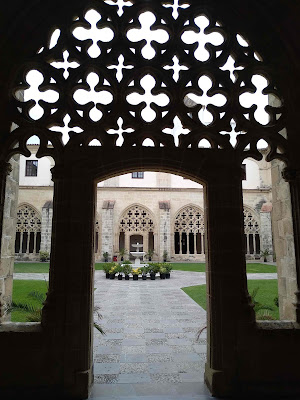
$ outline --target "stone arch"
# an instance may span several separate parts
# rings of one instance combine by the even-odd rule
[[[23,203],[18,206],[16,226],[15,252],[18,259],[28,258],[29,257],[35,257],[39,253],[41,242],[41,221],[42,219],[40,214],[35,207],[27,203]]]
[[[173,222],[174,240],[174,244],[175,254],[186,255],[194,255],[201,254],[204,256],[205,252],[204,219],[204,213],[202,209],[196,205],[190,204],[181,208],[175,215]]]
[[[244,221],[244,226],[245,248],[245,252],[248,258],[252,256],[257,258],[260,257],[261,246],[260,243],[260,218],[258,214],[257,214],[255,210],[248,206],[244,205],[243,209]]]
[[[208,342],[212,344],[206,367],[206,380],[214,395],[230,395],[237,389],[258,389],[273,379],[281,390],[287,382],[293,382],[293,388],[298,387],[297,364],[299,356],[293,347],[277,346],[276,360],[261,356],[261,348],[267,355],[272,355],[271,343],[275,343],[278,334],[271,332],[271,341],[263,328],[257,334],[245,287],[245,270],[244,259],[236,249],[242,248],[241,239],[243,225],[239,170],[241,157],[230,149],[219,149],[218,145],[208,150],[189,148],[189,144],[197,146],[200,138],[214,135],[221,131],[219,124],[213,126],[209,135],[204,127],[195,125],[195,130],[185,142],[186,149],[156,148],[152,151],[136,149],[109,152],[99,149],[87,150],[88,156],[84,159],[82,149],[63,148],[59,138],[54,139],[57,168],[53,171],[57,196],[55,202],[55,244],[51,279],[47,302],[43,314],[42,332],[34,331],[33,335],[42,339],[42,335],[50,334],[46,344],[54,342],[56,346],[48,345],[48,356],[41,360],[36,356],[33,368],[21,364],[14,375],[19,384],[38,386],[64,383],[63,391],[75,397],[87,397],[92,370],[91,352],[87,344],[91,336],[91,326],[92,283],[89,275],[91,258],[90,249],[94,227],[93,192],[94,179],[127,171],[136,166],[143,168],[148,165],[154,168],[181,174],[197,179],[206,179],[207,237],[209,255],[208,276],[209,297]],[[285,177],[291,184],[294,194],[293,202],[295,221],[299,221],[299,158],[297,154],[300,142],[297,134],[299,101],[297,62],[297,6],[286,6],[283,1],[276,1],[270,16],[268,8],[253,1],[242,2],[213,0],[203,7],[196,1],[188,1],[189,9],[179,11],[191,17],[194,5],[197,13],[218,14],[222,17],[222,23],[247,37],[267,61],[268,71],[277,79],[276,84],[284,95],[289,113],[289,142],[280,139],[289,153],[289,170],[285,171]],[[54,1],[42,3],[28,1],[21,13],[18,4],[11,2],[3,30],[7,32],[8,39],[1,42],[3,56],[8,55],[1,68],[4,85],[1,124],[4,133],[1,142],[3,146],[2,161],[7,161],[12,153],[24,151],[23,134],[20,129],[15,131],[13,140],[8,140],[11,121],[12,107],[6,102],[10,95],[11,77],[23,64],[24,60],[34,57],[41,47],[40,38],[49,43],[48,32],[54,22],[64,25],[68,19],[76,23],[76,14],[82,16],[82,1],[62,2]],[[250,155],[259,157],[255,149],[257,133],[268,136],[266,129],[252,126]],[[45,140],[40,154],[48,152],[45,148],[49,133],[38,124],[35,128]],[[3,163],[1,187],[1,197],[2,209],[7,165]],[[281,336],[298,334],[297,327],[280,330]],[[74,274],[84,279],[66,281],[67,272],[73,269]],[[38,381],[40,370],[47,370],[49,376],[55,377],[51,383],[44,376]],[[206,68],[208,64],[190,63],[190,69]],[[281,360],[285,364],[282,382],[278,379]],[[34,378],[28,380],[21,374],[30,369]],[[71,244],[63,242],[68,231],[74,240]],[[148,134],[154,134],[152,130],[142,129],[141,141]],[[224,260],[228,256],[231,260],[224,275]],[[269,157],[275,156],[277,144],[275,140]],[[220,206],[220,190],[227,202]],[[300,320],[300,295],[298,290],[298,320]],[[260,366],[249,374],[249,364]],[[228,105],[235,113],[237,104],[233,102]],[[134,4],[142,8],[147,2],[139,1]],[[187,59],[194,49],[191,45],[186,54]],[[98,159],[98,166],[93,165],[92,156]],[[19,346],[24,337],[16,335]],[[59,110],[57,116],[61,124],[62,114]],[[74,245],[82,252],[74,254]],[[289,354],[294,362],[286,363]],[[12,18],[19,22],[11,27]],[[86,27],[87,23],[80,19],[79,23]],[[214,53],[211,58],[214,62],[218,56]],[[34,124],[28,123],[27,129],[32,129]],[[61,311],[56,309],[59,298]],[[277,131],[273,125],[268,132]],[[225,116],[223,120],[228,128],[228,121]],[[215,29],[214,24],[205,30]],[[82,208],[81,216],[75,215]],[[6,370],[1,376],[9,376]],[[172,18],[170,9],[167,19]],[[247,53],[253,54],[252,46]],[[296,242],[298,255],[300,245]],[[247,140],[240,141],[242,147]],[[228,289],[228,282],[234,283]],[[13,372],[15,365],[9,365]],[[60,45],[64,45],[64,35]],[[243,121],[246,126],[250,126],[247,121]],[[81,140],[74,135],[76,142]],[[228,239],[234,240],[234,246]],[[87,137],[87,142],[93,137]]]
[[[119,220],[118,226],[119,236],[119,249],[124,248],[127,252],[135,250],[131,246],[131,236],[141,236],[143,239],[143,251],[148,252],[148,250],[154,248],[154,233],[157,228],[156,227],[155,218],[153,212],[145,206],[137,203],[129,206],[123,211]]]

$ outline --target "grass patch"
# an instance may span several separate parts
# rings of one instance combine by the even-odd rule
[[[32,297],[28,296],[30,292],[34,291],[46,294],[45,293],[48,291],[48,284],[46,281],[38,280],[14,280],[13,285],[13,295],[12,297],[14,302],[21,303],[25,303],[30,304],[34,306],[41,306],[38,300],[32,298]],[[27,313],[23,311],[13,311],[11,318],[12,322],[26,322],[26,317]]]
[[[248,263],[247,266],[247,273],[277,273],[277,267],[274,265],[270,265],[263,263]]]
[[[49,273],[49,262],[41,263],[25,263],[19,262],[15,263],[15,267],[14,272],[19,273]],[[247,266],[247,273],[276,273],[277,271],[276,266],[263,263],[248,263]],[[187,271],[196,272],[205,272],[205,263],[172,263],[173,270]],[[103,270],[103,266],[106,263],[95,263],[95,270]]]
[[[277,320],[279,319],[279,309],[275,306],[274,302],[274,298],[278,295],[278,285],[277,280],[248,280],[248,289],[250,294],[254,289],[258,287],[259,289],[255,298],[257,302],[261,303],[261,304],[273,307],[275,311],[269,311],[270,315]],[[204,309],[206,310],[206,285],[197,285],[199,286],[194,286],[182,288],[182,290],[194,300],[198,304]]]
[[[49,262],[33,263],[28,263],[16,262],[14,265],[14,272],[17,273],[48,273],[49,271]]]
[[[205,263],[171,263],[172,265],[173,270],[187,271],[198,272],[205,272]]]

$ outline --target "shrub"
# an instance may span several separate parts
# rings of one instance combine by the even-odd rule
[[[40,261],[44,262],[48,260],[49,258],[49,252],[45,251],[41,251],[39,252],[40,260]]]

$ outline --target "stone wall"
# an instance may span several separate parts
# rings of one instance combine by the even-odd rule
[[[113,201],[104,201],[102,207],[102,243],[101,258],[103,255],[103,253],[108,252],[109,256],[109,259],[111,259],[113,255],[114,249],[113,249],[114,227],[114,206],[115,202]]]
[[[13,283],[14,257],[15,247],[16,216],[18,204],[18,194],[19,172],[19,156],[17,155],[11,158],[10,162],[12,169],[6,180],[6,187],[3,220],[1,249],[0,272],[0,322],[9,319],[9,316],[4,316],[4,304],[11,302]]]
[[[164,257],[164,251],[167,255],[167,259],[168,261],[171,255],[171,231],[170,208],[170,202],[165,201],[163,202],[159,202],[160,216],[159,241],[160,245],[160,249],[159,256],[162,261]]]
[[[293,227],[291,207],[290,192],[289,184],[282,178],[282,173],[284,165],[281,161],[276,160],[272,162],[272,180],[273,184],[272,188],[273,198],[273,226],[274,244],[276,256],[278,276],[279,304],[280,318],[286,320],[295,320],[295,308],[293,304],[295,301],[295,293],[297,289],[294,241]]]
[[[53,202],[51,201],[47,201],[49,202],[46,202],[42,209],[42,215],[41,236],[41,251],[47,251],[50,255],[51,249],[51,240],[52,226],[53,206]]]

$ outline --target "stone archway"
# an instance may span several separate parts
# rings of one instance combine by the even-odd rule
[[[151,240],[153,236],[155,229],[154,217],[150,211],[145,207],[138,204],[129,206],[122,214],[119,221],[119,225],[118,229],[119,233],[119,244],[121,241],[121,235],[123,240],[122,239],[123,248],[128,252],[134,251],[132,244],[136,242],[139,237],[139,243],[143,243],[143,251],[147,253],[149,249],[149,242],[151,246]]]
[[[37,338],[33,359],[35,363],[30,375],[23,375],[29,366],[19,363],[18,384],[37,385],[37,375],[40,385],[57,387],[74,397],[85,397],[92,382],[92,364],[91,343],[93,276],[93,243],[95,215],[95,182],[122,173],[147,169],[180,174],[205,184],[205,203],[208,261],[208,358],[205,378],[213,394],[229,395],[238,388],[261,383],[264,376],[254,369],[249,377],[245,372],[249,365],[249,345],[253,364],[257,361],[262,368],[267,366],[267,360],[260,360],[260,346],[267,345],[268,333],[262,328],[258,334],[247,292],[242,234],[243,226],[241,184],[241,160],[246,157],[260,158],[257,141],[263,137],[270,145],[269,159],[278,158],[290,163],[293,168],[297,167],[297,157],[289,161],[289,143],[282,132],[286,119],[284,107],[269,105],[270,124],[262,125],[256,120],[254,103],[248,107],[240,104],[240,95],[254,92],[253,76],[260,74],[267,76],[268,84],[260,92],[283,99],[277,88],[288,93],[289,89],[280,84],[281,73],[264,61],[264,52],[258,54],[249,42],[239,34],[244,28],[217,1],[210,7],[187,0],[187,10],[180,4],[171,8],[169,3],[141,1],[125,5],[90,2],[83,11],[79,2],[56,19],[61,33],[57,44],[51,47],[51,39],[39,44],[40,35],[30,41],[30,35],[25,35],[32,52],[30,62],[24,65],[21,55],[7,80],[10,86],[2,99],[4,105],[9,97],[8,113],[4,116],[1,159],[1,213],[3,213],[7,161],[15,153],[29,154],[25,141],[35,133],[41,140],[38,156],[52,155],[56,162],[54,169],[53,240],[48,298],[44,308],[42,326],[32,326],[31,334]],[[126,36],[127,31],[141,28],[138,17],[146,11],[155,16],[151,33],[161,30],[170,37],[160,44],[160,37],[154,38],[153,49],[157,54],[149,59],[141,53],[146,42],[136,42]],[[22,100],[21,94],[33,82],[27,81],[27,74],[34,67],[43,75],[41,90],[58,92],[59,99],[49,103],[41,97],[38,104]],[[107,29],[114,34],[112,40],[96,42],[88,38],[83,40],[73,35],[73,28],[89,31],[91,26],[98,30]],[[190,37],[200,32],[207,36],[215,32],[224,41],[220,44],[205,42],[206,60],[199,59],[197,49],[204,44]],[[152,105],[126,100],[134,91],[139,96],[146,89],[143,79],[150,75]],[[231,146],[228,136],[232,117],[237,120],[239,128],[237,147]],[[299,192],[297,173],[292,170],[285,178],[292,181],[296,218]],[[69,137],[64,143],[59,132],[49,129],[63,126],[66,113],[71,118]],[[81,104],[80,99],[74,104],[73,93],[92,91],[96,101]],[[261,37],[252,32],[255,42],[269,57],[269,34],[260,46]],[[232,53],[236,56],[234,77],[224,67]],[[32,122],[29,111],[37,105],[43,109],[42,117]],[[89,8],[95,8],[101,18],[94,22],[85,14]],[[204,92],[200,80],[203,76],[208,78],[212,87]],[[286,61],[283,50],[282,57],[274,56],[272,60],[284,68]],[[18,343],[25,346],[31,336],[21,333]],[[93,59],[88,52],[91,46],[98,47],[98,56]],[[203,139],[209,140],[211,148],[197,148]],[[208,102],[216,95],[222,95],[223,103]],[[69,64],[66,68],[54,68],[53,62]],[[279,370],[264,369],[275,379]],[[296,383],[297,374],[289,367],[290,377]],[[95,139],[101,144],[98,148],[87,146]],[[177,77],[173,67],[178,63],[182,70]],[[143,146],[145,139],[151,139],[154,147]],[[204,27],[200,18],[204,13],[209,25]],[[36,30],[47,36],[39,24],[33,24]],[[124,68],[121,83],[115,73]],[[220,9],[226,17],[224,22],[218,19]],[[145,107],[152,116],[143,119]],[[155,100],[162,95],[164,100],[160,105]],[[232,260],[224,270],[224,259]],[[106,100],[96,95],[105,91]],[[63,59],[67,47],[70,59]],[[181,39],[183,33],[190,33],[189,38]],[[119,138],[123,146],[115,146]],[[70,63],[80,64],[77,70]],[[210,120],[201,118],[208,113]],[[49,140],[54,148],[47,148]],[[82,129],[80,133],[70,128]],[[7,368],[15,369],[10,363]]]

